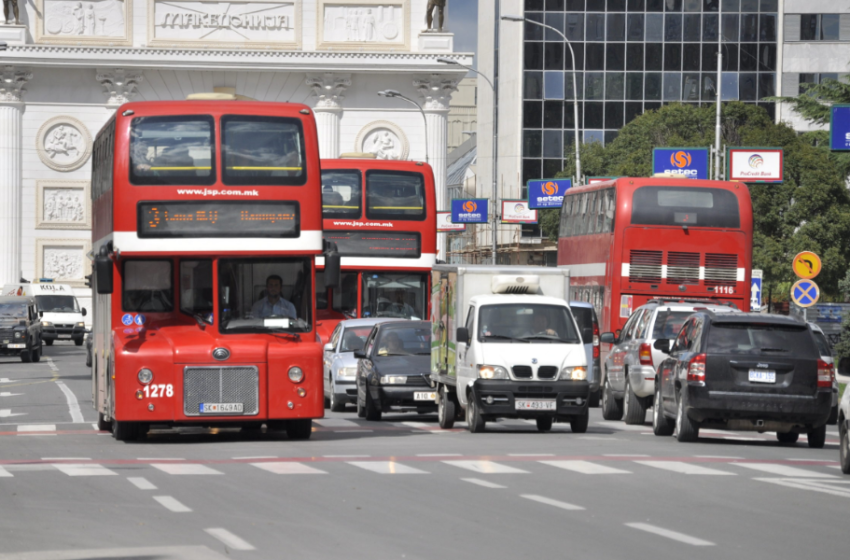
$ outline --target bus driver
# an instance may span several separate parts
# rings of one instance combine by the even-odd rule
[[[297,313],[295,307],[292,303],[281,297],[282,279],[279,275],[271,275],[267,278],[266,285],[266,296],[259,300],[253,305],[251,313],[253,318],[262,318],[275,316],[280,317],[288,317],[293,319],[297,319]]]

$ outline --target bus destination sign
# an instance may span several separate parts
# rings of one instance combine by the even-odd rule
[[[299,206],[297,202],[279,201],[164,201],[162,202],[139,202],[138,207],[138,234],[140,238],[233,237],[272,238],[285,238],[298,237],[300,233]]]
[[[366,257],[419,258],[421,254],[421,245],[420,234],[415,232],[354,231],[324,231],[323,240],[336,242],[340,257]]]

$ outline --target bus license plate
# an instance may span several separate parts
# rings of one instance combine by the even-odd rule
[[[749,382],[766,383],[776,383],[776,375],[775,371],[771,370],[759,370],[749,369]]]
[[[200,412],[203,413],[223,414],[230,413],[243,413],[243,403],[200,403]]]
[[[436,392],[414,392],[414,401],[436,401]]]
[[[556,410],[556,404],[554,400],[521,400],[519,399],[515,401],[516,410],[541,410],[552,411]]]

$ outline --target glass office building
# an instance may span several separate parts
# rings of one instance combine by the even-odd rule
[[[582,142],[611,142],[623,126],[644,112],[670,103],[713,104],[719,88],[721,98],[763,105],[773,117],[775,107],[762,99],[776,94],[777,68],[778,0],[524,0],[525,17],[551,26],[566,34],[575,55],[574,66],[569,48],[556,33],[526,22],[523,49],[522,186],[530,179],[552,176],[563,168],[565,150],[574,141],[573,74],[574,68],[579,102],[579,129]],[[717,87],[717,53],[719,32],[722,36],[723,59],[721,85]]]

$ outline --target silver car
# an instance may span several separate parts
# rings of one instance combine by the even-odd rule
[[[831,346],[821,327],[811,321],[808,324],[814,336],[822,360],[827,363],[835,367]],[[827,424],[834,425],[837,423],[838,415],[839,389],[837,375],[833,377],[833,387],[832,410]]]
[[[374,325],[385,322],[400,320],[389,318],[352,319],[340,322],[331,335],[329,342],[324,346],[323,357],[323,368],[325,405],[335,412],[341,412],[345,410],[347,404],[356,404],[357,392],[356,382],[357,360],[352,353],[363,349],[363,345]]]

